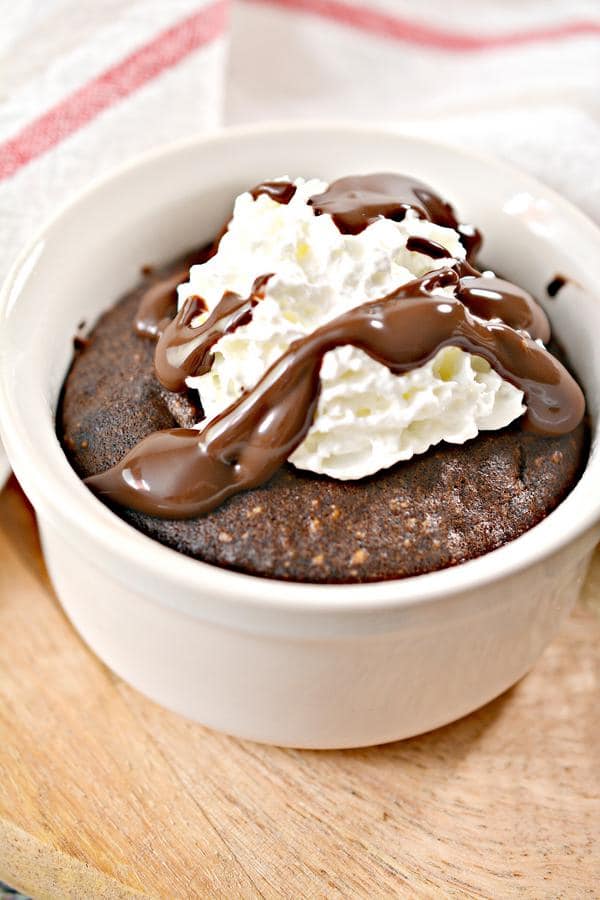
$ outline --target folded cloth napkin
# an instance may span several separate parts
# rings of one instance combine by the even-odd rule
[[[0,44],[0,279],[20,247],[45,218],[88,180],[141,151],[168,140],[229,124],[284,117],[343,118],[395,122],[415,132],[495,153],[518,164],[558,189],[600,222],[600,8],[596,0],[523,0],[517,4],[494,0],[364,0],[171,0],[167,5],[159,0],[89,0],[47,0],[5,5]]]

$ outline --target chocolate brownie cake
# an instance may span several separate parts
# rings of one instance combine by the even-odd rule
[[[175,286],[186,281],[191,265],[205,263],[215,251],[193,253],[151,275],[102,316],[87,339],[77,340],[74,360],[64,386],[56,425],[66,453],[76,472],[131,525],[169,547],[209,563],[259,576],[307,582],[346,583],[405,577],[451,566],[493,550],[535,525],[559,504],[578,479],[588,451],[581,393],[562,365],[540,345],[551,337],[544,314],[524,291],[488,274],[484,279],[471,263],[481,240],[477,230],[458,224],[451,207],[418,182],[378,175],[377,190],[364,179],[343,179],[311,197],[312,219],[327,215],[342,233],[356,235],[384,217],[403,223],[410,208],[417,213],[404,240],[407,252],[417,254],[426,274],[386,293],[383,299],[353,307],[289,344],[256,387],[243,388],[237,401],[209,418],[206,430],[197,429],[204,413],[192,378],[212,372],[216,344],[225,336],[244,333],[273,273],[254,278],[248,297],[227,290],[209,313],[204,299],[191,291],[177,314]],[[425,343],[431,333],[432,347],[457,346],[482,354],[512,383],[496,390],[512,391],[510,420],[455,443],[454,430],[425,450],[410,448],[408,458],[363,476],[342,477],[310,470],[303,456],[296,465],[286,461],[303,441],[318,416],[319,374],[325,353],[352,342],[389,367],[397,379],[417,366],[414,347]],[[169,442],[146,454],[146,470],[160,487],[150,499],[137,497],[138,484],[123,484],[124,458],[166,437]],[[261,185],[248,195],[251,204],[264,194],[271,205],[291,203],[295,185],[281,181]],[[198,442],[210,445],[215,425],[231,437],[220,449],[219,468],[205,454],[198,463]],[[240,435],[251,419],[250,449],[256,433],[269,436],[257,456],[245,459]],[[452,229],[466,249],[447,265],[451,251],[436,239],[450,240],[440,229]],[[183,459],[185,500],[168,479]],[[512,385],[523,389],[528,409],[513,406],[522,397]],[[276,434],[265,411],[280,415]],[[233,484],[229,471],[241,468],[243,477]],[[195,453],[191,487],[189,452]],[[423,233],[423,221],[433,226],[438,231]],[[173,348],[185,350],[173,363]],[[420,362],[435,355],[422,351]],[[326,374],[320,390],[327,392]]]

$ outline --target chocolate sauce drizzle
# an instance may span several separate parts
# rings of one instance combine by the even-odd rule
[[[445,268],[404,285],[382,299],[360,305],[293,343],[250,391],[246,393],[201,430],[179,428],[157,432],[144,439],[114,467],[85,481],[104,500],[157,516],[172,518],[190,518],[208,513],[232,495],[266,482],[302,442],[313,421],[320,390],[320,367],[325,354],[339,346],[354,345],[398,375],[425,364],[444,346],[455,346],[486,359],[499,375],[524,391],[527,405],[525,427],[550,436],[572,431],[583,418],[585,402],[581,390],[562,364],[530,337],[503,323],[483,322],[472,316],[458,296],[461,284],[457,270]],[[455,296],[436,295],[437,288],[451,286]]]
[[[179,284],[186,282],[189,276],[189,268],[182,268],[166,278],[159,281],[151,286],[143,293],[134,322],[134,328],[137,334],[143,337],[156,338],[170,320],[169,312],[171,313],[177,301],[177,288]]]
[[[158,516],[182,518],[206,514],[236,493],[266,482],[304,439],[312,423],[320,394],[320,369],[324,354],[339,346],[353,344],[398,375],[425,364],[443,347],[453,345],[485,358],[502,377],[524,391],[528,409],[524,421],[525,427],[543,434],[560,434],[574,429],[584,415],[584,397],[578,385],[559,362],[534,340],[550,338],[550,326],[544,313],[528,293],[501,279],[483,276],[469,261],[482,243],[478,229],[458,223],[453,208],[422,182],[400,175],[384,174],[341,178],[310,201],[318,215],[328,212],[343,233],[357,234],[382,215],[400,221],[410,208],[432,222],[459,230],[468,258],[403,286],[380,300],[369,302],[347,312],[291,345],[253,388],[200,430],[179,428],[149,434],[112,469],[86,480],[91,489],[108,501]],[[186,390],[186,378],[206,373],[212,364],[212,348],[219,338],[248,322],[270,275],[259,276],[247,298],[228,291],[203,323],[194,327],[193,321],[206,307],[201,297],[189,297],[172,322],[164,320],[176,302],[176,285],[188,278],[188,266],[144,292],[136,320],[137,332],[158,339],[155,358],[156,373],[161,383],[171,391]],[[250,191],[255,199],[263,193],[280,203],[288,203],[297,189],[289,182],[264,182]],[[415,236],[408,238],[407,248],[439,260],[447,256],[447,250],[437,242]],[[215,244],[202,250],[202,262],[215,252]],[[453,297],[434,293],[441,287],[452,287]]]
[[[214,242],[204,246],[198,250],[190,253],[182,260],[181,266],[176,272],[150,285],[142,294],[134,322],[134,329],[139,336],[153,339],[157,338],[169,322],[177,304],[177,287],[188,280],[191,266],[205,262],[217,251]]]
[[[417,236],[410,236],[406,243],[406,249],[411,252],[416,252],[427,256],[433,259],[449,258],[449,252],[444,246],[428,238]]]
[[[155,372],[160,382],[170,391],[181,392],[186,391],[186,378],[201,375],[210,370],[213,358],[211,350],[215,343],[225,334],[231,334],[238,328],[250,322],[253,309],[264,296],[264,288],[271,275],[267,274],[255,279],[249,297],[242,297],[235,292],[227,291],[204,322],[196,327],[192,325],[193,320],[207,308],[205,302],[197,296],[188,297],[180,311],[161,333],[155,352]]]
[[[454,267],[461,277],[456,295],[470,311],[474,315],[486,320],[499,319],[514,329],[525,330],[535,339],[540,339],[546,344],[550,338],[551,332],[550,324],[540,305],[524,290],[508,281],[492,276],[484,276],[467,263],[459,261]]]
[[[256,278],[248,298],[227,291],[206,320],[201,325],[193,326],[192,322],[206,307],[202,299],[196,296],[188,298],[177,316],[162,330],[155,354],[155,372],[160,382],[170,391],[181,392],[186,391],[186,379],[204,374],[211,369],[212,361],[211,349],[223,334],[231,333],[251,320],[252,310],[264,296],[264,290],[270,274]],[[474,316],[487,320],[499,319],[517,330],[527,330],[534,339],[540,338],[545,342],[550,338],[550,325],[542,309],[528,293],[507,281],[491,276],[483,277],[479,271],[465,261],[456,260],[452,265],[460,277],[456,295]]]
[[[296,186],[292,183],[288,181],[267,181],[259,184],[249,191],[255,201],[262,194],[266,195],[276,202],[287,205],[290,201],[296,192]]]
[[[481,233],[473,226],[459,223],[453,207],[427,185],[414,177],[391,173],[379,173],[370,175],[345,177],[335,181],[322,193],[311,197],[309,201],[317,215],[329,214],[342,233],[357,234],[381,217],[389,218],[395,221],[402,221],[410,209],[419,216],[441,226],[456,229],[467,252],[467,259],[473,259],[481,247],[482,239]]]

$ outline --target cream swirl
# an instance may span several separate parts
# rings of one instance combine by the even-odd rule
[[[342,234],[329,215],[316,215],[308,200],[328,187],[323,181],[296,179],[296,190],[288,203],[280,203],[265,194],[242,193],[236,200],[233,217],[214,257],[191,268],[189,281],[178,288],[180,309],[187,298],[195,295],[203,298],[209,315],[228,290],[247,297],[257,277],[271,273],[250,321],[221,336],[212,348],[214,358],[209,371],[186,382],[199,392],[207,420],[212,419],[252,387],[293,342],[361,303],[379,298],[427,272],[464,259],[465,252],[456,229],[437,225],[409,211],[400,222],[381,217],[357,234]],[[445,347],[429,363],[398,376],[359,349],[348,344],[326,353],[321,369],[321,391],[311,429],[289,459],[295,466],[342,479],[358,479],[407,459],[441,441],[461,443],[476,436],[479,431],[502,428],[524,413],[523,393],[499,376],[484,360],[458,348]],[[406,249],[410,237],[424,238],[446,249],[448,255],[436,257]]]

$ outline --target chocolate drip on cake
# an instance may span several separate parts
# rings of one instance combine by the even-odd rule
[[[277,202],[283,204],[288,204],[296,192],[296,186],[288,181],[267,181],[259,184],[252,189],[249,192],[255,200],[261,195],[265,195]]]
[[[154,281],[143,293],[140,300],[134,322],[134,328],[140,336],[156,339],[169,322],[175,309],[177,301],[177,287],[188,280],[190,267],[205,262],[217,251],[213,242],[184,257],[180,268],[167,276]]]
[[[187,298],[178,314],[162,331],[155,353],[155,369],[158,379],[168,390],[179,392],[186,390],[186,378],[199,376],[210,370],[212,362],[212,347],[223,335],[233,333],[238,328],[250,322],[253,309],[264,296],[264,289],[271,275],[267,274],[256,278],[248,297],[243,297],[233,292],[227,291],[202,324],[194,326],[193,322],[207,307],[203,299],[196,296]]]
[[[427,256],[433,259],[449,258],[449,252],[444,246],[433,240],[424,237],[416,236],[410,236],[406,243],[406,249],[412,252],[416,252]]]
[[[362,304],[293,343],[253,388],[201,430],[175,429],[149,436],[111,470],[86,480],[89,487],[105,499],[154,515],[181,518],[207,514],[235,493],[266,483],[301,443],[311,426],[320,390],[319,373],[324,354],[343,345],[356,346],[398,375],[429,362],[444,346],[455,346],[486,359],[499,375],[524,391],[527,405],[524,425],[541,434],[555,435],[572,432],[583,418],[585,403],[581,389],[560,363],[530,337],[502,323],[485,323],[471,317],[458,296],[462,288],[457,271],[447,268],[411,282],[378,301]],[[186,377],[207,371],[207,352],[222,333],[221,327],[252,302],[228,293],[213,312],[214,322],[200,327],[197,337],[187,323],[190,311],[162,337],[167,346],[177,347],[178,334],[189,348],[180,367],[166,361],[166,352],[157,353],[157,371],[163,385],[180,390]],[[482,303],[506,303],[512,308],[525,298],[507,291],[491,299],[484,294]],[[457,297],[447,297],[434,293],[445,287],[454,287]],[[228,311],[218,312],[222,303]]]
[[[425,183],[413,177],[392,173],[378,173],[364,176],[349,176],[333,181],[323,193],[313,196],[309,201],[317,215],[329,214],[342,233],[357,234],[381,217],[402,221],[410,210],[422,218],[444,227],[456,229],[467,252],[467,259],[474,259],[481,246],[482,234],[473,226],[459,223],[453,207]]]

